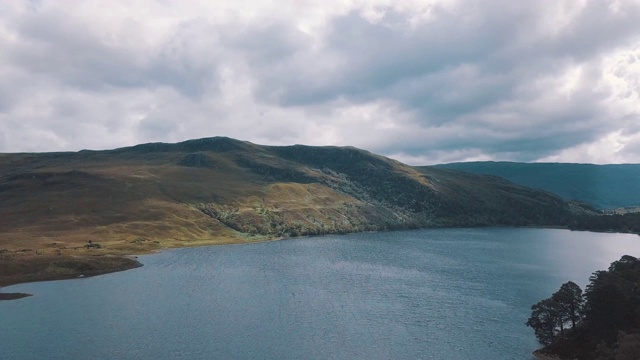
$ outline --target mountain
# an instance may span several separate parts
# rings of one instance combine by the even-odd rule
[[[441,169],[452,169],[477,174],[484,174],[497,176],[530,188],[541,189],[554,193],[566,199],[571,199],[585,202],[601,209],[608,209],[640,205],[640,164],[620,164],[604,165],[561,163],[528,163],[506,162],[466,162],[435,165]]]
[[[82,250],[84,245],[129,254],[156,249],[197,244],[248,242],[271,238],[320,234],[427,227],[514,225],[542,226],[565,225],[574,212],[583,210],[545,191],[529,189],[492,176],[475,175],[436,167],[415,168],[353,147],[263,146],[223,137],[215,137],[172,144],[154,143],[105,151],[0,154],[0,251],[16,250],[64,253],[71,249]]]

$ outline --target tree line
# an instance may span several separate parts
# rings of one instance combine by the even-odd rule
[[[603,214],[595,215],[583,215],[575,216],[569,226],[570,229],[575,230],[580,230],[604,232],[611,231],[629,233],[635,233],[640,234],[640,213],[628,213],[626,214],[615,214],[607,215]]]
[[[640,259],[625,254],[620,260],[613,262],[607,270],[597,271],[593,273],[584,292],[578,285],[570,281],[564,284],[549,298],[542,300],[531,307],[532,313],[526,324],[533,329],[538,341],[545,346],[541,351],[565,358],[595,360],[640,360]]]

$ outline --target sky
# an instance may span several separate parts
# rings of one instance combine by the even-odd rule
[[[173,142],[213,136],[226,136],[259,144],[278,145],[294,144],[355,146],[414,165],[483,160],[609,163],[640,163],[640,0],[394,0],[280,0],[276,1],[210,0],[16,0],[0,2],[0,152],[76,151],[83,149],[108,149],[150,142]]]

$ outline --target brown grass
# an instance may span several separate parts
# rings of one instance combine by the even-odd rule
[[[0,287],[12,285],[20,283],[42,281],[58,280],[92,276],[131,269],[142,265],[134,259],[123,256],[101,255],[88,250],[82,251],[65,250],[59,253],[52,253],[44,251],[28,251],[6,252],[0,255]],[[0,293],[0,300],[14,300],[29,296],[29,294],[17,293]]]

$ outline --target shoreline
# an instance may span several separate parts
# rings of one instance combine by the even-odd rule
[[[27,297],[33,296],[32,294],[22,293],[0,293],[0,301],[4,301],[15,300]]]
[[[221,242],[208,240],[183,243],[178,246],[155,248],[137,249],[136,254],[123,255],[122,250],[117,248],[83,251],[71,254],[50,253],[22,254],[18,251],[10,254],[5,253],[0,255],[0,301],[16,300],[32,296],[32,294],[3,292],[3,288],[10,286],[33,282],[67,280],[90,277],[134,269],[144,265],[137,260],[137,255],[153,254],[172,249],[206,246],[231,245],[247,245],[315,236],[340,235],[346,235],[330,233],[295,237],[280,237],[258,236],[254,238],[239,238],[235,241],[228,240]],[[526,228],[551,229],[594,232],[587,230],[574,230],[564,226],[524,226],[520,227],[504,226],[489,226],[476,228]],[[441,227],[425,228],[426,229],[437,229]],[[635,234],[633,233],[614,232],[624,234]],[[541,353],[534,353],[536,357]],[[468,227],[458,227],[462,229]]]
[[[237,238],[231,241],[227,238],[213,240],[207,239],[184,242],[170,246],[132,249],[124,249],[118,246],[98,249],[83,249],[83,244],[78,244],[65,248],[66,253],[61,253],[56,249],[30,249],[29,253],[17,249],[10,252],[0,253],[0,302],[20,299],[32,296],[32,294],[11,292],[4,292],[5,287],[35,282],[54,281],[80,279],[134,269],[144,265],[137,260],[137,256],[155,254],[166,250],[195,247],[229,245],[248,245],[258,243],[284,240],[293,238],[257,236],[253,238]],[[46,254],[45,250],[53,251]]]
[[[134,269],[144,265],[131,256],[107,254],[53,255],[8,255],[4,254],[0,265],[2,272],[0,276],[0,301],[16,300],[31,296],[32,294],[13,292],[3,292],[4,288],[15,285],[24,284],[33,282],[67,280],[90,277]]]
[[[538,349],[532,353],[537,359],[544,360],[561,360],[560,358],[543,353]]]

